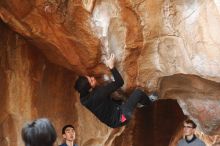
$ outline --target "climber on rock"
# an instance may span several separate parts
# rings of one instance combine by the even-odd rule
[[[150,104],[157,99],[157,98],[156,94],[151,94],[153,95],[147,96],[146,94],[143,90],[139,89],[135,89],[132,93],[128,98],[126,102],[119,104],[113,100],[112,100],[111,96],[113,92],[114,92],[118,89],[123,86],[124,82],[120,74],[116,68],[114,66],[115,61],[115,57],[112,53],[109,58],[105,58],[105,63],[107,67],[109,67],[110,70],[115,80],[105,85],[99,85],[97,81],[94,77],[86,76],[80,76],[77,80],[75,84],[75,88],[80,94],[80,98],[81,104],[87,108],[89,110],[101,121],[107,125],[112,128],[115,128],[123,126],[127,124],[131,118],[134,110],[137,106],[138,103],[140,107],[145,106]]]

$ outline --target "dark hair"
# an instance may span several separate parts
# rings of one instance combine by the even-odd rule
[[[197,126],[191,119],[187,119],[183,122],[185,123],[193,125],[192,126],[192,128],[196,128]]]
[[[75,88],[79,93],[88,92],[91,87],[90,83],[89,85],[88,79],[84,76],[79,76],[79,77],[76,82],[75,84]]]
[[[49,120],[45,118],[40,118],[42,119],[38,119],[30,123],[25,124],[23,128],[22,129],[22,138],[26,146],[53,146],[54,142],[56,141],[57,135],[53,125],[52,124]]]
[[[75,130],[74,126],[73,126],[69,124],[70,125],[65,125],[62,129],[62,134],[65,134],[65,130],[68,128],[73,128]]]

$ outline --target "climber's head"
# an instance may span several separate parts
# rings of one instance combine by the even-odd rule
[[[75,84],[75,89],[80,93],[84,92],[88,92],[90,89],[91,88],[95,88],[96,84],[97,86],[97,82],[95,78],[96,77],[90,76],[92,77],[88,76],[80,76],[77,80]]]

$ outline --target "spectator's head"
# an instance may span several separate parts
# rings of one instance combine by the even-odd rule
[[[86,92],[90,92],[89,91],[90,88],[94,88],[96,86],[97,82],[95,78],[94,77],[84,76],[80,76],[76,81],[75,85],[75,89],[80,93]]]
[[[185,120],[183,124],[184,128],[183,133],[184,131],[184,136],[192,136],[195,132],[195,130],[197,126],[191,119],[186,119],[188,120]]]
[[[25,146],[53,146],[54,142],[55,143],[57,136],[56,132],[52,124],[49,120],[45,118],[40,118],[42,119],[38,119],[30,123],[25,124],[23,128],[22,129],[22,138],[25,144]]]
[[[75,138],[75,130],[74,126],[70,125],[65,125],[62,129],[62,133],[64,141],[67,142],[65,141],[74,142]]]

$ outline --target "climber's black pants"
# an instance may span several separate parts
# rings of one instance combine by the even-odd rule
[[[132,114],[137,105],[137,103],[140,103],[146,105],[150,105],[151,102],[146,94],[146,93],[139,89],[135,89],[129,97],[127,101],[125,103],[121,105],[122,114],[124,114],[128,121],[129,120],[130,120],[132,116]]]

